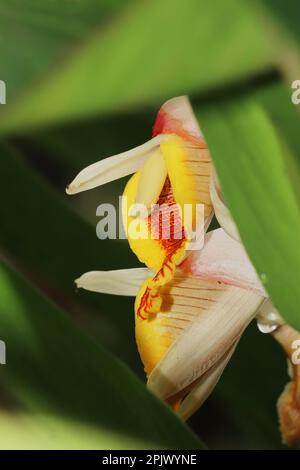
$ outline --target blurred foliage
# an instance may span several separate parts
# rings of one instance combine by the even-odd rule
[[[93,113],[118,111],[132,105],[143,105],[161,100],[163,96],[181,93],[189,90],[200,91],[246,77],[250,74],[268,69],[271,65],[272,52],[271,45],[255,12],[243,2],[235,0],[208,2],[196,0],[154,0],[142,2],[136,2],[107,26],[93,31],[94,17],[89,24],[91,31],[81,48],[77,47],[67,60],[62,60],[55,73],[49,69],[40,82],[17,100],[12,108],[7,107],[0,119],[2,133],[23,129],[29,126],[82,116]],[[42,51],[48,48],[49,36],[46,29],[40,27],[40,23],[48,23],[48,9],[44,7],[34,24],[37,30],[35,39]],[[9,83],[11,73],[15,75],[18,62],[18,55],[4,79]],[[27,76],[35,76],[35,63],[27,63]],[[63,53],[67,42],[62,39],[61,45]],[[69,2],[63,2],[64,8],[70,9]],[[51,10],[53,2],[45,2]],[[26,4],[19,2],[27,12]],[[88,14],[83,20],[91,20]]]
[[[285,160],[283,150],[265,113],[251,100],[247,101],[240,99],[224,104],[217,102],[217,113],[212,104],[207,111],[202,110],[199,115],[218,174],[221,180],[225,199],[238,226],[241,237],[264,285],[275,305],[289,324],[300,330],[300,318],[298,308],[300,301],[296,296],[300,293],[297,288],[300,275],[300,252],[294,248],[298,245],[300,230],[300,217],[299,206],[291,184],[290,171],[286,168],[289,161]],[[294,292],[294,298],[291,304],[290,291]],[[288,272],[285,266],[289,266]]]
[[[300,277],[299,240],[299,108],[291,103],[290,80],[299,79],[299,33],[296,2],[234,0],[207,2],[203,0],[145,0],[141,1],[101,0],[0,0],[0,78],[7,83],[7,105],[0,108],[1,160],[0,249],[2,260],[0,271],[0,337],[7,342],[8,365],[1,367],[0,440],[2,448],[151,448],[201,447],[201,442],[164,405],[156,400],[126,366],[124,362],[144,380],[134,341],[133,300],[74,291],[73,280],[87,270],[138,266],[125,241],[98,241],[95,236],[96,208],[101,201],[116,203],[125,184],[123,180],[69,200],[64,196],[64,187],[81,168],[94,161],[142,143],[149,137],[157,106],[175,94],[189,94],[209,143],[226,197],[254,266],[267,280],[266,287],[285,318],[299,328],[297,281]],[[254,325],[247,332],[212,397],[191,421],[191,427],[212,447],[281,448],[275,408],[276,399],[287,381],[284,357],[271,338],[259,334]],[[223,437],[218,434],[218,428],[225,429]]]
[[[11,391],[11,396],[39,417],[38,424],[42,415],[46,426],[54,435],[54,446],[59,436],[64,442],[66,430],[69,435],[65,445],[78,445],[82,448],[115,448],[121,445],[126,448],[147,447],[187,448],[200,447],[199,443],[170,410],[149,393],[127,369],[83,334],[51,303],[47,301],[3,264],[0,273],[1,296],[0,301],[0,325],[1,333],[7,342],[9,363],[1,372],[1,384]],[[14,405],[11,410],[12,415],[19,417],[18,405]],[[35,421],[27,418],[28,425],[36,427]],[[48,446],[52,447],[50,431]],[[39,437],[35,438],[39,446]],[[75,440],[70,439],[70,432]]]

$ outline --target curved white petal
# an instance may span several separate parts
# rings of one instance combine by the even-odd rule
[[[222,196],[220,187],[217,176],[215,171],[211,172],[210,185],[210,193],[211,199],[215,213],[217,219],[220,225],[225,231],[225,232],[235,240],[240,241],[240,238],[238,230],[228,208],[224,203]]]
[[[217,229],[206,234],[204,246],[201,251],[194,252],[179,266],[186,274],[213,279],[235,286],[254,290],[264,297],[268,297],[248,256],[242,244],[236,241],[225,233],[224,229]]]
[[[106,158],[87,167],[79,173],[66,189],[67,194],[71,195],[100,186],[112,181],[134,173],[142,167],[146,161],[149,155],[154,149],[158,147],[160,143],[170,138],[168,134],[163,135],[158,135],[147,142],[135,148],[117,155]]]
[[[146,268],[134,268],[132,269],[125,269],[109,271],[93,271],[85,273],[79,278],[75,282],[78,288],[83,288],[83,289],[95,292],[124,296],[136,296],[142,283],[151,275],[151,271]]]
[[[255,292],[228,285],[219,285],[217,282],[211,286],[212,296],[206,300],[201,297],[201,293],[192,295],[188,293],[173,295],[170,308],[175,312],[184,312],[188,314],[193,310],[199,310],[190,323],[186,326],[162,359],[155,367],[148,378],[148,387],[162,399],[166,399],[181,392],[204,374],[219,361],[226,352],[233,346],[256,313],[263,300],[262,296]],[[201,286],[201,280],[199,280],[199,289]]]
[[[234,352],[239,341],[239,338],[233,345],[215,365],[208,371],[197,381],[192,389],[182,401],[179,408],[177,412],[183,418],[181,419],[187,420],[191,416],[199,409],[209,396],[217,384],[225,368],[232,356]]]
[[[135,204],[141,204],[145,206],[149,210],[153,204],[156,204],[158,200],[165,183],[167,176],[167,170],[165,162],[164,157],[159,147],[151,154],[143,167],[141,171],[141,175],[139,180],[135,202]]]

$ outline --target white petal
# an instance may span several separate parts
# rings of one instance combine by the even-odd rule
[[[158,113],[157,119],[154,125],[154,132],[158,123],[162,118],[163,124],[163,130],[177,135],[179,130],[184,132],[184,133],[197,141],[201,141],[205,147],[206,145],[203,136],[189,100],[188,96],[179,96],[169,100],[163,104]]]
[[[127,269],[108,271],[93,271],[85,273],[79,278],[75,282],[78,288],[83,288],[90,291],[123,296],[136,296],[142,283],[151,275],[151,271],[146,268],[135,268],[131,269]]]
[[[209,303],[193,320],[180,335],[150,374],[148,380],[148,387],[157,395],[164,400],[180,392],[197,380],[219,361],[224,354],[231,348],[238,339],[255,314],[262,302],[263,298],[255,292],[231,286],[225,286],[222,292],[216,290],[218,296],[216,300]],[[185,304],[179,300],[179,305]]]
[[[234,344],[214,366],[201,377],[199,381],[197,381],[194,387],[189,394],[185,397],[181,403],[179,408],[178,413],[185,421],[191,416],[199,409],[209,396],[217,384],[226,366],[233,354],[235,350],[239,340],[239,338]]]
[[[167,177],[167,170],[165,162],[164,157],[159,147],[158,149],[154,150],[143,167],[139,181],[137,191],[135,202],[137,204],[142,204],[149,210],[153,204],[156,204],[163,188]]]
[[[220,281],[232,285],[247,289],[251,289],[266,297],[268,297],[246,252],[242,244],[236,241],[225,233],[224,229],[218,229],[208,233],[205,237],[205,244],[201,251],[191,253],[189,257],[182,263],[180,267],[185,273]]]
[[[213,171],[211,175],[210,182],[210,193],[211,199],[215,213],[217,219],[220,225],[225,231],[228,235],[235,239],[235,240],[240,241],[240,238],[238,230],[227,207],[224,203],[222,196],[221,190],[216,173]]]
[[[112,181],[134,173],[142,167],[147,159],[150,153],[162,142],[169,139],[169,135],[159,135],[145,143],[135,148],[117,155],[101,160],[87,167],[79,173],[76,177],[66,189],[67,194],[74,194],[100,186]]]

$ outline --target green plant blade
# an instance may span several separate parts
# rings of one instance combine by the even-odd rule
[[[135,257],[125,243],[120,243],[116,240],[97,240],[95,229],[98,220],[94,216],[95,224],[93,228],[75,214],[67,205],[63,198],[67,199],[62,188],[59,196],[48,184],[23,161],[21,155],[14,153],[2,145],[0,149],[2,184],[0,188],[0,194],[3,201],[10,201],[0,205],[1,228],[0,235],[0,246],[10,260],[43,291],[73,317],[84,328],[109,349],[119,356],[137,370],[139,364],[134,335],[134,320],[133,299],[100,295],[75,289],[74,280],[85,272],[92,270],[110,269],[119,268],[133,267],[137,265]],[[91,210],[95,213],[97,205],[101,202],[101,198]],[[124,331],[128,333],[124,342]]]
[[[77,328],[60,310],[34,290],[3,263],[0,268],[0,325],[1,337],[6,343],[6,365],[1,365],[1,384],[10,395],[32,412],[32,419],[35,426],[34,414],[49,416],[52,423],[56,415],[61,418],[55,421],[55,429],[60,433],[61,445],[69,441],[64,436],[69,426],[77,438],[73,444],[85,447],[92,445],[98,448],[106,448],[111,445],[115,448],[200,448],[201,444],[182,422],[162,403],[151,394],[141,382],[121,363],[108,354],[82,333]],[[1,422],[0,443],[1,435],[6,432]],[[49,424],[45,418],[45,428]]]
[[[298,288],[298,282],[300,274],[300,252],[297,248],[300,241],[300,213],[287,166],[290,161],[285,156],[274,129],[264,111],[252,101],[240,99],[232,103],[219,103],[197,113],[208,142],[216,168],[220,178],[226,201],[238,226],[241,237],[252,261],[273,302],[287,322],[300,330],[300,318],[298,306],[300,301],[300,292]]]
[[[299,168],[298,173],[300,172],[300,142],[298,136],[298,131],[300,124],[300,110],[299,106],[293,104],[291,97],[294,90],[290,87],[286,87],[282,82],[276,82],[268,87],[257,91],[254,95],[255,99],[262,105],[267,112],[274,126],[280,133],[279,137],[283,138],[290,148],[293,154],[294,159]]]
[[[297,13],[298,5],[297,0],[288,0],[284,3],[279,0],[262,0],[262,3],[265,7],[276,19],[286,30],[287,33],[294,36],[299,45],[300,38],[299,25],[297,16],[296,11]]]
[[[197,0],[164,0],[154,0],[150,2],[135,2],[121,15],[109,23],[109,27],[100,28],[91,36],[81,41],[82,47],[78,47],[63,61],[52,63],[52,73],[48,73],[49,65],[38,77],[34,70],[41,54],[34,55],[27,83],[35,84],[15,102],[11,102],[1,114],[1,133],[18,131],[28,127],[99,113],[118,111],[127,107],[160,101],[173,95],[193,91],[199,92],[247,78],[251,74],[259,73],[272,67],[272,48],[267,34],[254,9],[246,2],[238,0],[219,1],[211,3]],[[43,34],[43,28],[35,28],[33,40],[41,46],[46,55],[52,35]],[[18,7],[19,21],[26,33],[28,26],[22,0],[15,0],[14,5]],[[4,76],[9,85],[10,76],[4,70]],[[29,45],[25,40],[23,47],[27,52]],[[47,21],[43,13],[40,22]],[[50,15],[56,27],[55,15]]]
[[[63,417],[53,414],[47,414],[35,413],[21,409],[11,411],[0,410],[0,416],[1,420],[0,431],[1,440],[0,443],[0,450],[58,450],[81,450],[104,449],[127,449],[146,448],[151,443],[137,437],[127,436],[116,431],[104,430],[94,425],[82,423],[76,420]]]
[[[58,0],[45,0],[41,2],[34,0],[0,0],[0,35],[1,79],[6,81],[8,102],[12,101],[28,88],[30,88],[47,73],[51,73],[54,64],[63,63],[70,53],[90,36],[94,34],[97,29],[103,27],[117,15],[121,15],[124,8],[130,4],[130,0],[125,1],[119,0],[81,0],[74,2],[62,2]],[[23,47],[18,47],[21,42]]]

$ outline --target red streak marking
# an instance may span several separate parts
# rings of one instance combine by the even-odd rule
[[[142,308],[147,314],[147,308],[144,306],[147,305],[149,294],[150,290],[148,286],[142,296],[139,307],[137,313],[138,316],[143,320],[144,320],[148,317],[143,316],[141,312]]]
[[[163,264],[152,280],[156,281],[161,277],[165,277],[165,271],[166,267],[171,272],[173,271],[172,262],[172,257],[185,241],[184,227],[182,226],[179,209],[175,201],[171,185],[169,178],[167,178],[157,203],[157,206],[148,218],[148,229],[152,234],[153,238],[157,239],[157,242],[161,244],[166,254]],[[160,296],[157,294],[151,295],[151,290],[148,286],[142,296],[137,312],[137,314],[141,319],[146,319],[141,312],[149,312],[149,308],[153,305],[152,299]],[[164,222],[168,223],[167,227],[169,227],[168,238],[163,237],[164,233],[163,233],[165,226]],[[161,208],[162,204],[165,207]]]
[[[203,138],[194,136],[187,131],[184,127],[183,123],[178,119],[174,118],[169,114],[161,108],[158,113],[152,130],[152,136],[154,137],[159,134],[168,134],[172,133],[177,135],[185,140],[189,141],[196,145],[196,148],[208,148]]]
[[[211,298],[203,297],[199,296],[199,297],[187,295],[182,294],[178,294],[171,292],[173,293],[167,293],[163,294],[172,297],[179,297],[183,299],[192,299],[205,301],[212,302],[216,302],[216,300]]]

